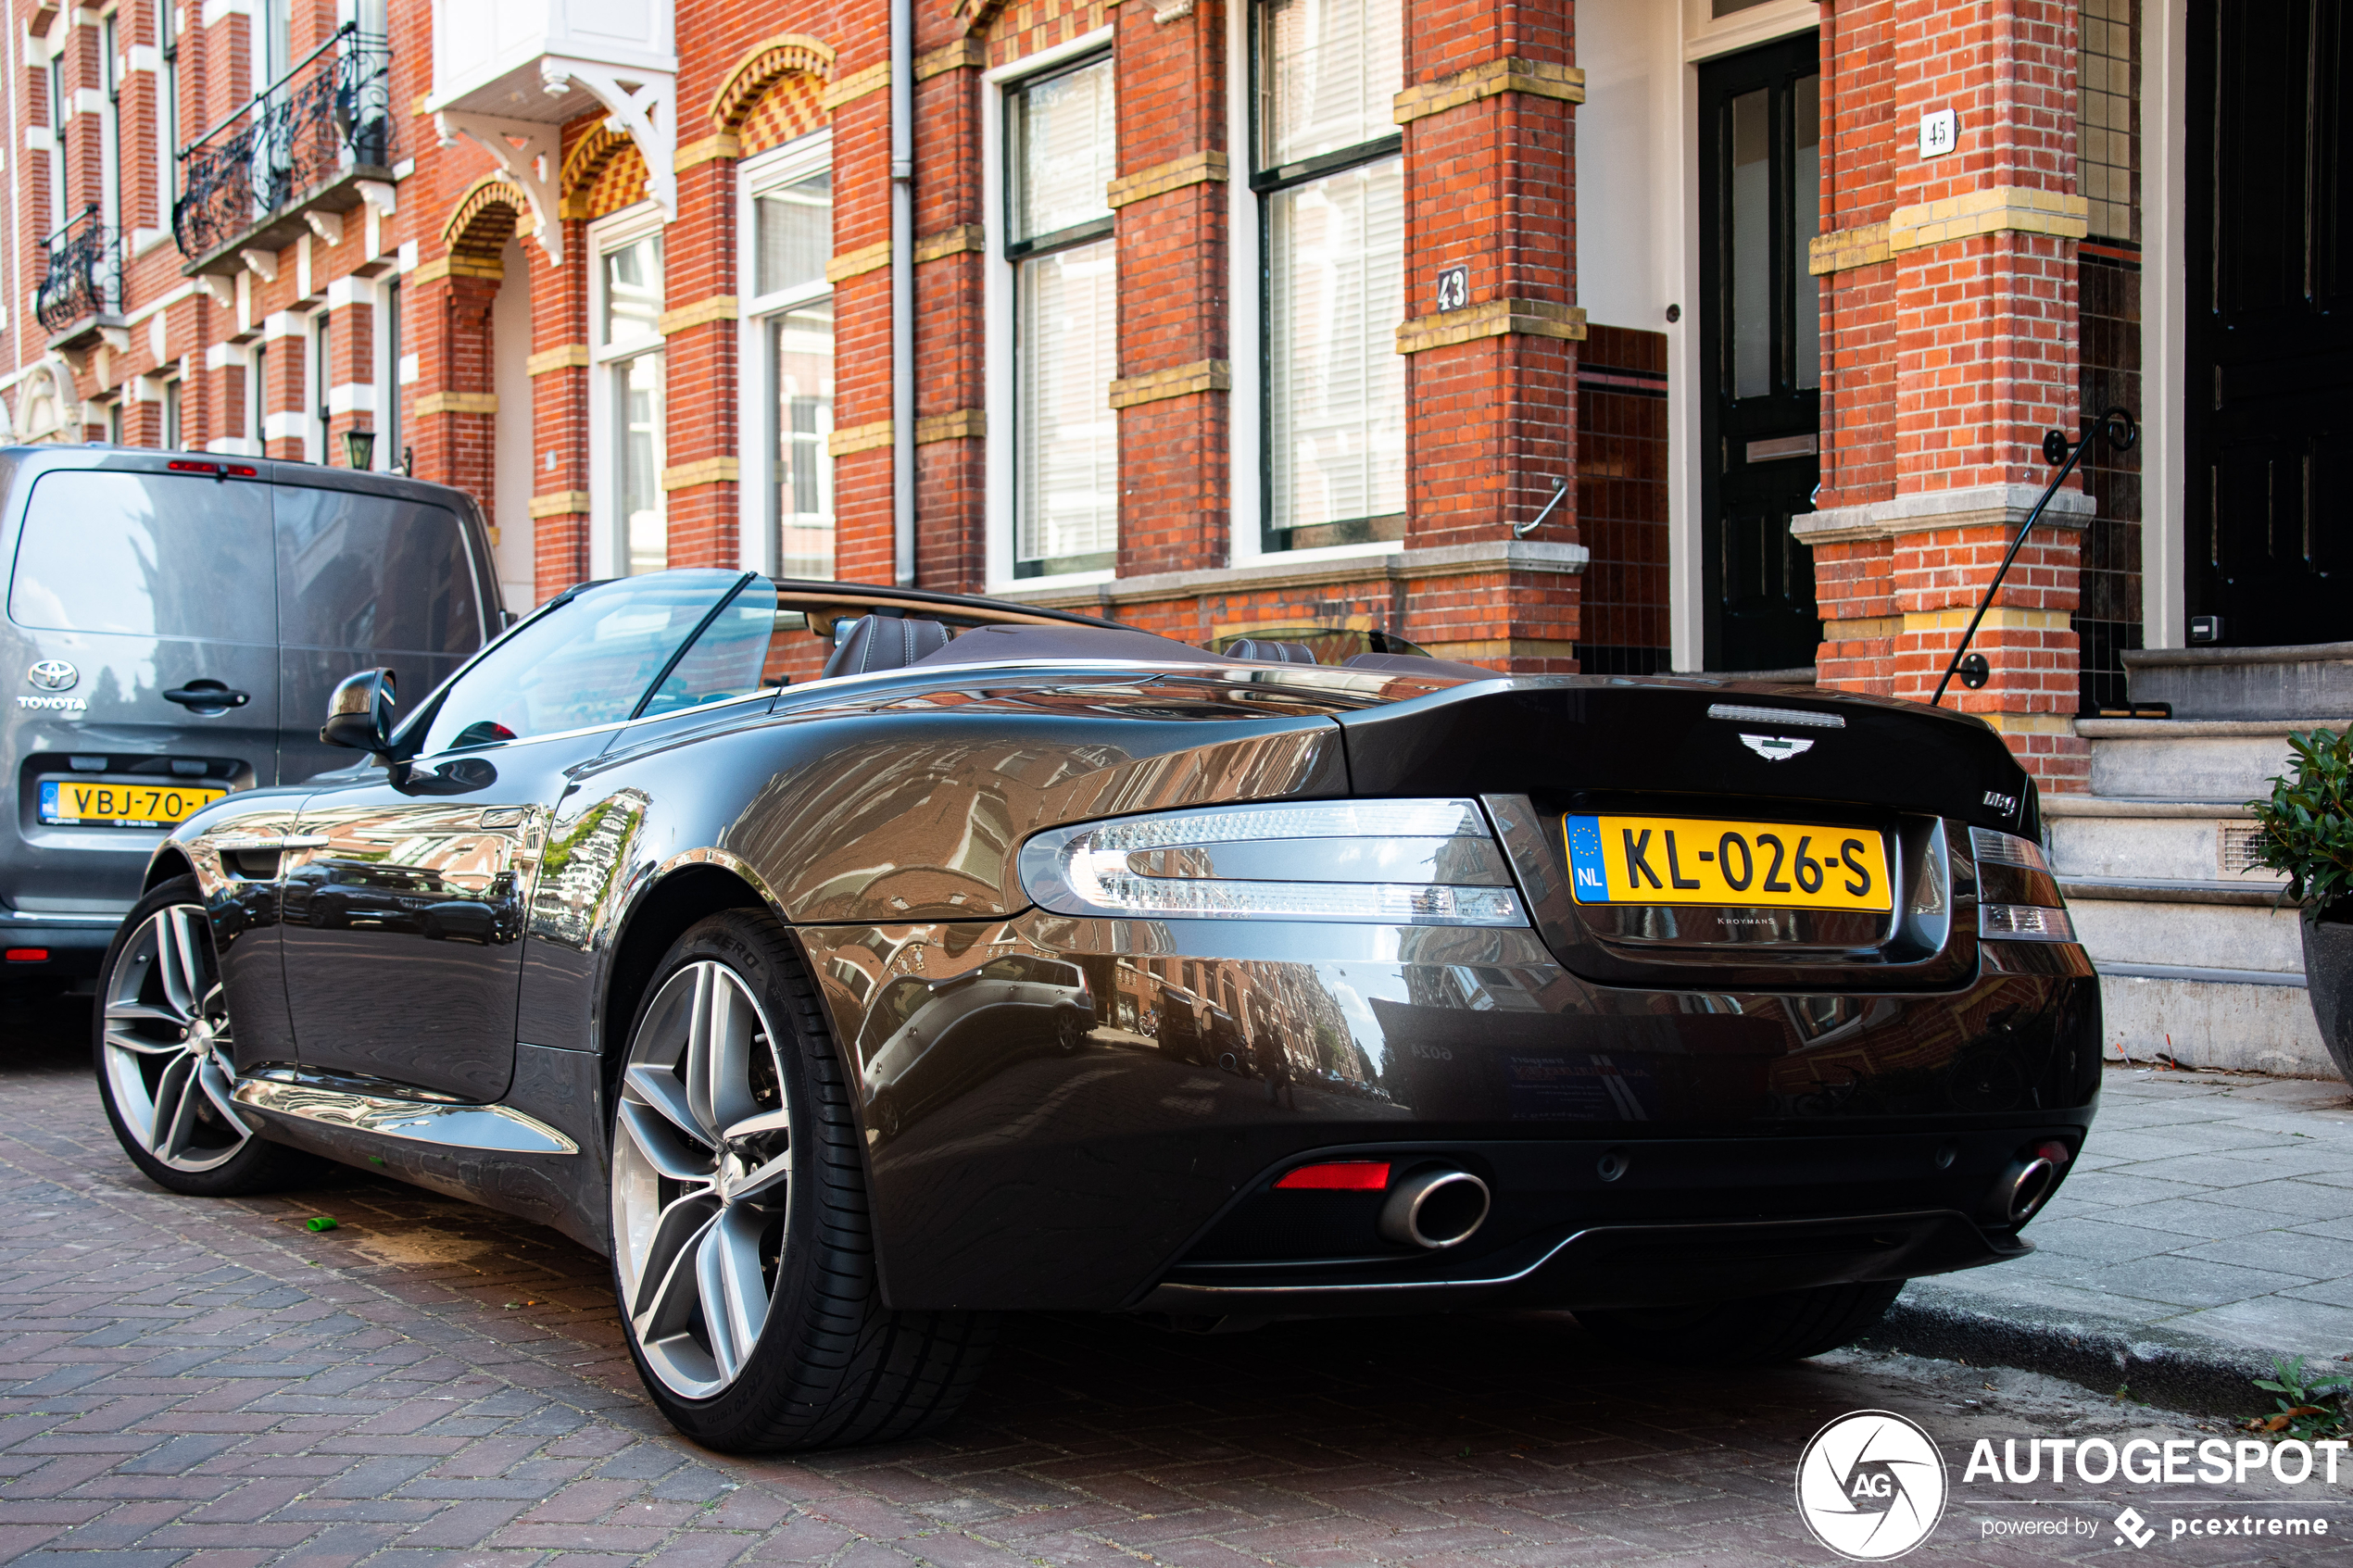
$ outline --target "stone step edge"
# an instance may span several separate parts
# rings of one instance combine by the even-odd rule
[[[2242,1418],[2268,1409],[2271,1397],[2251,1386],[2254,1379],[2271,1375],[2271,1353],[2157,1325],[2006,1300],[1992,1311],[1976,1293],[1938,1285],[1932,1278],[1911,1281],[1882,1320],[1856,1341],[1857,1346],[1987,1366],[2003,1366],[2053,1376],[2106,1396],[2126,1387],[2133,1399],[2194,1413]],[[2317,1344],[2296,1348],[2311,1356],[2334,1355],[2332,1347]]]
[[[2335,718],[2237,720],[2079,718],[2075,723],[2078,734],[2089,738],[2142,739],[2158,740],[2171,738],[2284,736],[2292,733],[2325,728],[2341,732],[2353,723],[2353,720]]]
[[[2240,801],[2186,801],[2166,797],[2120,797],[2047,793],[2040,797],[2040,809],[2045,817],[2092,818],[2187,819],[2252,821],[2254,813]]]
[[[2128,879],[2074,876],[2061,871],[2055,873],[2063,896],[2070,901],[2116,901],[2293,909],[2298,907],[2282,897],[2286,883],[2141,879]]]
[[[2096,974],[2103,979],[2133,979],[2165,980],[2214,985],[2244,985],[2303,988],[2309,988],[2306,975],[2300,972],[2277,972],[2170,965],[2126,961],[2103,961],[2095,957],[2092,961]]]

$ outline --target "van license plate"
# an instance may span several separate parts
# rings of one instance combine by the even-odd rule
[[[1893,908],[1883,837],[1878,831],[1801,824],[1606,815],[1565,817],[1565,834],[1575,898],[1581,903],[1680,904],[1886,911]]]
[[[93,782],[51,779],[39,782],[39,820],[43,824],[150,828],[174,825],[229,793],[225,789],[153,784],[115,781]]]

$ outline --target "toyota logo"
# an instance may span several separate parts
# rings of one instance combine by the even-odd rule
[[[69,690],[78,684],[79,674],[77,668],[69,662],[59,659],[46,659],[33,664],[28,673],[29,683],[41,689],[58,692]]]

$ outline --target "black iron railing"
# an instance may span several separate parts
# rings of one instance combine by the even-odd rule
[[[97,206],[93,203],[77,218],[44,241],[45,270],[36,291],[36,314],[43,326],[52,334],[62,332],[80,321],[120,312],[120,250],[117,232],[100,223]]]
[[[351,168],[389,168],[396,153],[388,41],[346,24],[242,108],[178,153],[182,165],[182,194],[173,208],[173,229],[179,250],[192,259],[215,254],[302,195]]]

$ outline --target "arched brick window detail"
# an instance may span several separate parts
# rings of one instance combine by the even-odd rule
[[[823,89],[832,77],[833,50],[817,39],[789,33],[767,41],[750,51],[727,77],[711,103],[708,117],[717,132],[737,136],[740,155],[749,157],[827,126],[831,117],[822,101]]]
[[[563,219],[588,220],[629,207],[649,196],[648,174],[641,154],[627,134],[610,131],[598,123],[580,138],[564,158],[560,180],[560,209]]]
[[[506,243],[516,234],[522,215],[520,193],[505,181],[493,175],[477,181],[462,194],[441,230],[444,246],[453,260],[497,269],[500,266]]]

